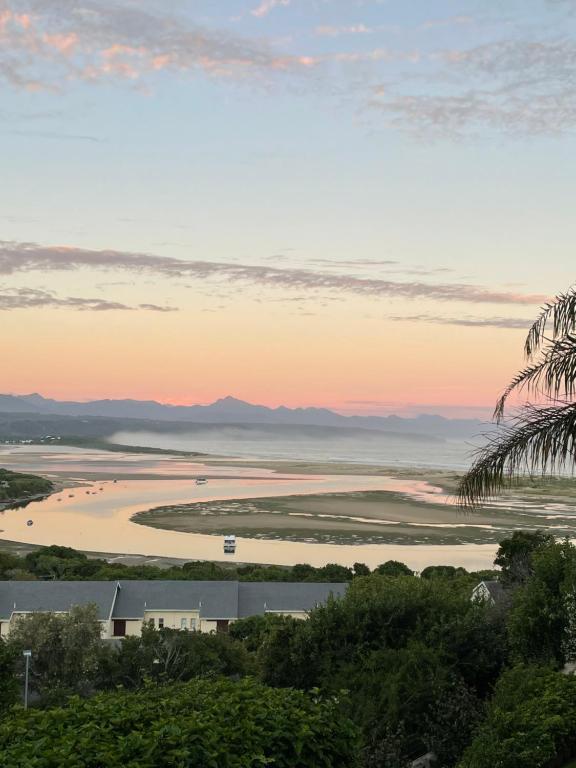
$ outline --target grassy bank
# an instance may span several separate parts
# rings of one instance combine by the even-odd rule
[[[19,473],[0,468],[0,505],[13,502],[19,502],[49,494],[54,490],[53,483],[47,479],[31,474]]]
[[[364,544],[379,543],[412,545],[475,544],[497,543],[517,530],[545,529],[553,527],[556,537],[576,537],[576,507],[574,503],[574,485],[559,480],[539,489],[524,489],[497,506],[486,507],[473,513],[466,513],[453,504],[424,502],[398,492],[376,491],[317,494],[194,503],[159,507],[133,516],[135,522],[153,527],[190,533],[221,535],[232,532],[241,537],[262,539],[341,544]],[[546,506],[555,508],[553,515],[546,514]]]

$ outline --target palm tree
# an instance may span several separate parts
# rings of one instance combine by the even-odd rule
[[[550,474],[567,469],[574,470],[576,457],[576,288],[572,288],[544,306],[539,316],[530,329],[525,344],[527,366],[519,372],[506,388],[497,403],[494,417],[500,428],[478,452],[474,463],[459,485],[458,498],[462,506],[473,507],[510,485],[523,474]],[[537,398],[537,404],[529,402],[520,408],[508,422],[503,422],[507,401],[511,394],[523,390]]]

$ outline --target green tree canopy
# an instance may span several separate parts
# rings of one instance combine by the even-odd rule
[[[33,613],[20,618],[11,630],[7,645],[20,655],[23,649],[31,649],[30,678],[31,687],[47,702],[53,701],[58,702],[75,693],[86,694],[90,689],[97,669],[102,629],[95,605],[72,607],[67,614],[45,613]]]
[[[574,730],[576,719],[576,678],[563,675],[545,667],[518,666],[506,672],[497,684],[494,697],[490,703],[486,719],[460,763],[459,768],[539,768],[554,764],[560,765],[576,752],[576,736]]]

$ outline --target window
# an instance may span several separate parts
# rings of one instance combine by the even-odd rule
[[[191,618],[190,623],[190,628],[192,631],[196,631],[197,627],[197,622],[196,618]]]
[[[164,619],[163,617],[159,617],[158,620],[158,628],[160,629],[164,628]]]
[[[182,630],[186,630],[188,627],[188,622],[187,618],[183,617],[182,619],[181,617],[180,628]]]

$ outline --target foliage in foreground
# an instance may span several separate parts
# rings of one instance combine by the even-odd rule
[[[240,682],[203,681],[146,688],[137,693],[118,692],[99,695],[87,701],[74,698],[68,707],[43,710],[15,711],[0,724],[0,765],[37,768],[123,768],[130,766],[141,768],[254,768],[259,765],[280,768],[353,768],[357,763],[356,731],[350,722],[342,716],[336,700],[317,700],[295,690],[273,690],[247,679]]]
[[[549,765],[560,765],[563,756],[567,761],[576,749],[576,733],[574,727],[576,720],[576,677],[563,675],[549,668],[520,666],[506,672],[499,681],[488,711],[488,715],[477,736],[459,764],[460,768],[544,768]]]
[[[275,686],[318,687],[325,691],[349,690],[349,714],[362,729],[366,765],[375,768],[404,767],[410,756],[421,754],[432,748],[441,755],[443,766],[453,765],[469,742],[471,731],[481,715],[481,702],[489,694],[507,659],[507,647],[505,629],[500,613],[470,601],[470,590],[465,580],[438,577],[428,580],[405,576],[393,578],[377,574],[354,581],[345,596],[316,609],[306,622],[284,620],[264,633],[260,653],[263,681]]]

